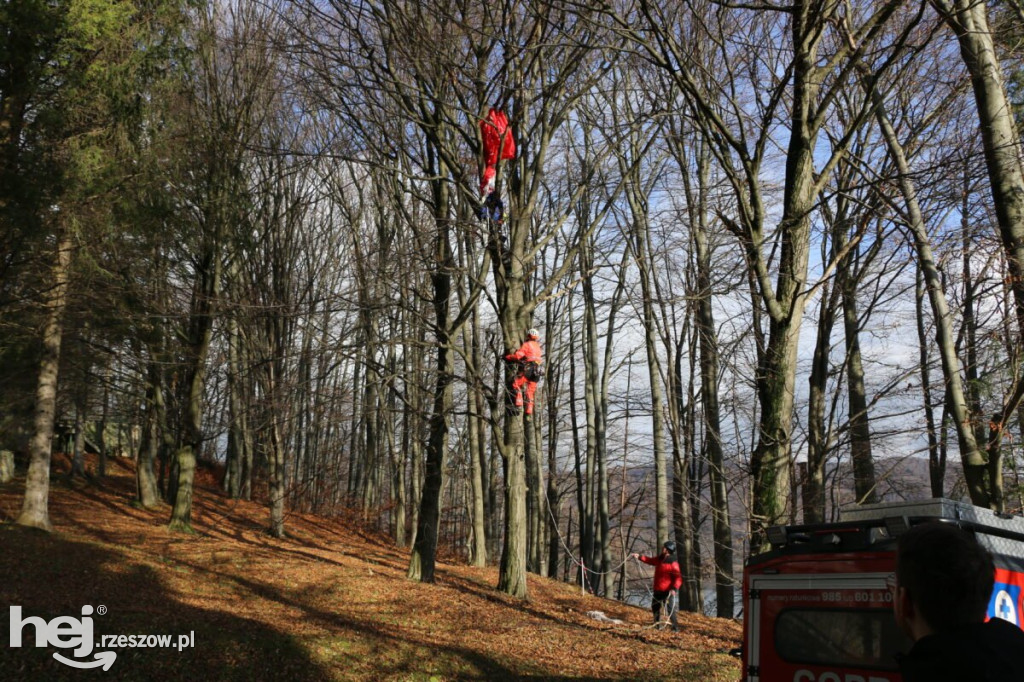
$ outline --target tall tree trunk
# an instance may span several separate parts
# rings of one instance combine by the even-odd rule
[[[859,504],[873,504],[879,501],[871,442],[871,436],[863,365],[859,342],[859,324],[857,320],[857,308],[854,300],[854,293],[844,294],[844,304],[843,308],[847,359],[847,373],[850,420],[851,455],[854,471],[855,495]]]
[[[389,441],[388,446],[390,469],[390,494],[393,506],[391,522],[391,530],[397,546],[405,547],[407,511],[407,497],[405,484],[406,472],[405,466],[407,459],[405,454],[408,450],[404,445],[397,442],[396,427],[399,412],[398,408],[399,394],[393,381],[389,379],[388,386]],[[408,376],[408,374],[400,373],[405,367],[400,368],[397,356],[389,352],[389,362],[392,368],[391,376]],[[405,357],[401,360],[405,364]],[[404,329],[405,319],[402,323]]]
[[[285,538],[284,515],[285,487],[285,457],[278,415],[270,415],[271,422],[268,427],[269,469],[268,483],[269,493],[270,533],[274,538]],[[279,380],[276,376],[274,382]]]
[[[589,475],[591,464],[590,449],[584,450],[579,437],[580,432],[576,407],[577,398],[576,361],[569,361],[569,396],[571,433],[576,483],[576,502],[579,528],[579,537],[580,559],[578,582],[582,585],[588,585],[587,567],[591,565],[593,553],[593,523],[590,515],[591,505],[591,479]],[[569,323],[569,357],[574,360],[576,356],[576,337],[574,319],[570,306]]]
[[[84,417],[85,407],[85,393],[80,389],[75,401],[75,413],[73,427],[72,464],[68,475],[69,482],[76,476],[86,477],[86,472],[84,464],[85,446],[85,421]]]
[[[472,537],[470,549],[470,564],[481,568],[487,564],[487,540],[485,502],[485,463],[486,449],[484,440],[480,436],[485,427],[482,411],[482,400],[477,387],[472,385],[468,396],[470,411],[468,415],[468,455],[470,459],[471,491],[471,509]],[[472,349],[467,349],[467,354],[478,362],[480,358],[479,353]],[[476,333],[474,324],[472,334]]]
[[[435,338],[437,358],[433,400],[426,451],[424,487],[419,507],[418,524],[407,576],[411,579],[429,583],[434,582],[435,560],[437,547],[444,455],[448,445],[449,421],[453,397],[454,364],[452,340],[450,335],[451,275],[455,263],[450,240],[449,201],[447,184],[435,181],[432,185],[437,234],[434,246],[434,265],[431,275]],[[447,174],[442,169],[439,174],[443,177]]]
[[[821,290],[816,340],[808,382],[809,386],[807,437],[807,455],[806,478],[803,487],[803,503],[804,523],[811,524],[825,522],[826,500],[825,482],[827,457],[830,445],[826,429],[826,404],[828,379],[830,368],[831,340],[838,303],[838,288],[826,283]]]
[[[165,393],[165,377],[162,372],[156,375],[153,387],[153,408],[157,423],[157,431],[160,437],[160,445],[157,453],[159,462],[158,488],[166,501],[173,502],[172,486],[168,480],[169,476],[168,470],[171,453],[176,450],[174,436],[170,428]]]
[[[418,507],[418,500],[412,490],[413,480],[415,475],[413,446],[418,440],[413,430],[416,411],[412,407],[415,397],[415,391],[410,387],[407,391],[406,399],[403,403],[402,414],[402,478],[396,483],[401,485],[405,491],[403,496],[410,511],[410,515],[414,520]],[[399,547],[410,547],[410,540],[409,536],[412,531],[408,530],[409,519],[403,516],[403,523],[401,528],[397,528],[395,533],[396,543]],[[404,376],[409,377],[416,376],[413,372],[412,352],[404,354],[403,361]],[[415,529],[415,520],[411,528]]]
[[[527,548],[526,537],[526,483],[523,421],[521,415],[506,415],[503,435],[506,454],[504,458],[506,475],[505,488],[505,532],[499,576],[498,590],[523,599],[527,598],[526,565]]]
[[[601,569],[603,584],[602,594],[607,597],[613,594],[615,577],[611,552],[609,460],[607,430],[610,386],[613,370],[616,324],[617,315],[626,287],[626,265],[629,259],[629,252],[624,252],[619,266],[616,287],[610,300],[604,344],[604,357],[600,373],[600,387],[597,417],[597,442],[599,487],[599,513],[600,531]]]
[[[450,412],[452,395],[451,377],[453,369],[450,349],[446,346],[447,340],[438,339],[437,373],[432,411],[428,426],[429,430],[426,451],[423,488],[417,518],[417,528],[407,576],[411,579],[429,583],[434,581],[435,560],[438,538],[438,525],[440,517],[440,499],[443,483],[443,460],[448,440],[448,427],[447,416]]]
[[[359,439],[362,433],[361,423],[363,419],[364,405],[362,386],[364,367],[364,362],[356,362],[352,380],[352,384],[354,392],[351,419],[351,429],[349,434],[349,446],[348,471],[346,491],[346,504],[354,507],[354,501],[361,488],[363,449]]]
[[[758,369],[758,400],[761,413],[758,430],[759,438],[751,459],[753,490],[751,553],[760,552],[764,539],[762,532],[764,527],[789,520],[794,513],[790,506],[790,483],[792,474],[791,439],[795,377],[800,327],[806,295],[797,291],[802,291],[806,272],[806,241],[803,227],[789,227],[800,234],[790,241],[801,244],[789,258],[784,257],[782,262],[791,261],[782,268],[790,302],[781,306],[789,311],[784,316],[771,318],[769,340]],[[792,261],[799,261],[801,265],[794,268]]]
[[[423,392],[417,388],[418,382],[414,382],[407,417],[407,430],[413,435],[409,444],[410,472],[410,493],[408,497],[411,508],[410,526],[413,533],[408,543],[415,545],[420,521],[419,521],[424,482],[424,449],[421,436],[423,424],[422,415],[426,413],[426,402]],[[426,325],[419,325],[418,338],[419,343],[414,346],[412,363],[413,377],[424,377],[424,353],[421,349],[426,348]]]
[[[214,302],[220,290],[219,280],[221,272],[219,236],[215,236],[209,244],[204,258],[197,270],[197,279],[192,300],[193,310],[189,324],[187,349],[188,357],[187,393],[183,428],[184,436],[175,456],[177,475],[174,481],[174,500],[169,526],[171,530],[191,531],[191,516],[194,474],[202,442],[203,391],[207,369],[207,360],[212,337]]]
[[[375,505],[376,493],[374,471],[378,465],[379,447],[378,415],[381,408],[379,392],[380,373],[374,369],[377,358],[377,344],[375,323],[372,318],[368,306],[363,315],[366,338],[364,353],[365,366],[361,416],[361,431],[360,446],[357,454],[359,462],[356,494],[359,496],[363,519],[368,520]]]
[[[586,478],[585,513],[581,518],[581,524],[586,524],[588,546],[584,548],[582,560],[584,570],[590,572],[599,571],[601,537],[598,520],[598,497],[599,493],[598,472],[600,455],[599,450],[599,418],[600,406],[599,363],[597,355],[598,336],[593,288],[591,280],[592,255],[587,247],[580,254],[581,271],[584,305],[583,309],[582,348],[584,375],[584,395],[586,426],[586,465],[585,474]],[[591,576],[587,575],[587,586],[597,593],[599,586],[590,583]]]
[[[610,527],[610,494],[606,430],[607,408],[607,394],[602,398],[602,408],[598,423],[600,427],[597,454],[598,476],[598,508],[599,531],[598,546],[600,550],[600,567],[602,582],[601,595],[608,597],[613,594],[614,574],[612,570]]]
[[[630,153],[618,153],[619,168],[630,180],[626,183],[625,194],[630,210],[630,229],[626,237],[639,272],[642,299],[641,310],[651,398],[651,431],[655,476],[655,495],[656,539],[659,547],[672,536],[669,500],[670,496],[668,468],[665,438],[663,384],[662,372],[658,349],[658,322],[656,314],[656,270],[650,232],[649,200],[650,183],[645,181],[642,166],[634,161],[642,155],[639,141],[632,136],[624,145]],[[627,266],[624,258],[622,268]]]
[[[650,246],[649,223],[640,198],[636,197],[634,192],[627,190],[633,212],[633,226],[635,233],[631,239],[639,274],[643,300],[641,308],[651,397],[651,433],[655,475],[655,502],[657,543],[659,547],[672,537],[669,501],[670,496],[664,422],[664,410],[662,388],[662,374],[658,352],[658,338],[653,285],[651,280],[653,276],[652,251]]]
[[[936,341],[940,354],[949,412],[958,436],[964,471],[972,501],[979,506],[987,506],[990,496],[986,483],[986,461],[978,446],[972,426],[972,417],[960,374],[950,313],[943,289],[940,273],[934,259],[927,230],[917,197],[908,160],[886,113],[884,102],[880,94],[865,76],[862,80],[875,106],[875,115],[885,139],[888,150],[899,171],[899,187],[906,205],[906,221],[913,235],[916,252],[930,303],[936,329]]]
[[[971,77],[995,212],[1012,288],[1019,337],[1024,338],[1024,169],[1021,158],[1020,142],[1011,105],[1007,98],[1001,67],[987,18],[987,3],[967,0],[932,0],[932,4],[957,37],[964,63]],[[1001,457],[1000,444],[1002,431],[1024,397],[1024,383],[1018,375],[999,412],[990,420],[993,425],[986,448],[987,459],[972,452],[962,458],[972,503],[1002,512],[1004,505],[1001,481]]]
[[[110,404],[110,395],[109,388],[111,380],[111,369],[108,363],[104,368],[102,373],[103,389],[103,393],[100,419],[97,428],[97,445],[99,449],[99,455],[97,475],[101,480],[106,477],[107,469],[108,447],[106,435]]]
[[[146,402],[147,406],[144,423],[144,437],[140,447],[136,469],[137,500],[140,506],[146,509],[158,507],[160,496],[154,466],[161,445],[160,422],[155,405],[158,387],[160,367],[154,360],[150,359],[148,366],[148,378],[146,390]]]
[[[689,353],[687,380],[684,384],[682,372],[683,354],[677,352],[674,357],[675,387],[679,393],[676,397],[679,422],[677,428],[680,436],[673,441],[673,513],[675,536],[680,565],[684,573],[684,583],[678,594],[680,609],[693,612],[702,612],[700,542],[697,519],[699,514],[698,495],[700,481],[700,459],[697,455],[696,411],[695,401],[696,357]],[[688,314],[682,337],[691,349],[698,345],[693,335]]]
[[[929,475],[931,496],[937,498],[943,497],[944,478],[946,465],[944,448],[940,448],[939,435],[939,428],[936,424],[931,393],[930,364],[928,349],[930,345],[927,334],[924,313],[925,285],[923,267],[918,261],[915,276],[915,315],[919,348],[919,362],[924,411],[926,423],[929,460]]]
[[[548,526],[547,568],[545,575],[557,578],[560,552],[560,497],[558,487],[558,480],[559,467],[558,462],[559,438],[549,437],[547,445],[547,468],[548,472],[545,504],[548,512],[545,522]],[[558,432],[560,424],[561,377],[562,367],[549,357],[545,376],[547,397],[546,406],[548,433],[553,434]],[[546,311],[546,329],[551,330],[555,329],[554,306],[548,305]]]
[[[968,198],[966,191],[961,202],[961,257],[963,289],[961,330],[958,339],[958,355],[964,359],[962,366],[964,374],[966,395],[970,412],[973,417],[972,426],[976,440],[979,444],[984,442],[985,435],[980,421],[982,416],[981,379],[979,372],[978,345],[978,323],[976,313],[976,284],[973,277],[971,262],[974,249],[971,248],[971,234]]]
[[[531,571],[545,577],[549,576],[546,556],[549,525],[547,521],[549,514],[545,486],[541,445],[541,424],[539,420],[528,421],[526,436],[528,440],[531,465],[528,494],[534,511],[534,517],[531,521],[530,560],[532,564]]]
[[[55,257],[50,273],[52,285],[46,303],[46,313],[42,337],[42,354],[37,382],[32,435],[28,445],[29,453],[29,466],[26,478],[26,488],[21,512],[15,523],[49,531],[52,527],[48,513],[48,500],[51,460],[51,453],[56,407],[56,397],[60,359],[63,315],[66,307],[73,243],[70,231],[63,227],[58,234]]]
[[[527,564],[527,572],[540,574],[540,515],[541,509],[538,503],[540,495],[539,458],[534,423],[531,417],[524,426],[524,442],[526,486]]]
[[[702,547],[702,510],[701,489],[705,471],[705,460],[697,450],[696,407],[697,403],[694,390],[696,377],[696,358],[691,354],[690,361],[690,408],[688,416],[688,429],[694,436],[693,447],[690,452],[690,460],[687,473],[687,486],[686,491],[689,497],[690,526],[687,530],[690,538],[689,559],[686,579],[683,589],[687,596],[685,600],[680,599],[680,609],[685,603],[688,610],[698,613],[704,613],[704,595],[702,587],[702,574],[704,565]],[[697,343],[695,338],[691,338],[691,347],[696,347]]]
[[[676,542],[681,568],[685,574],[683,587],[678,592],[678,609],[688,611],[698,611],[698,600],[694,586],[700,583],[699,575],[692,575],[692,567],[694,554],[691,500],[688,487],[689,461],[685,445],[679,449],[674,449],[673,454],[672,504],[674,535],[672,539]]]
[[[836,273],[837,281],[836,286],[841,293],[846,359],[851,451],[856,499],[858,504],[873,504],[879,500],[875,475],[864,372],[859,340],[860,323],[856,296],[860,269],[855,266],[856,252],[855,247],[841,259]],[[842,232],[841,239],[836,240],[837,251],[843,251],[847,245],[845,221],[839,221],[838,229]]]
[[[462,334],[463,349],[467,370],[467,454],[470,466],[470,490],[469,511],[471,527],[471,535],[469,547],[469,557],[471,565],[479,567],[486,565],[487,558],[486,473],[486,425],[483,394],[481,389],[483,360],[481,350],[478,307],[473,306]],[[475,248],[472,237],[467,230],[463,240],[463,247],[460,251],[460,268],[468,269],[470,264],[465,257],[472,258]],[[466,288],[460,287],[460,305],[464,306],[471,293],[472,284],[468,282]]]
[[[505,464],[505,519],[504,538],[497,588],[504,593],[524,599],[528,596],[527,583],[527,565],[526,468],[524,438],[524,415],[515,410],[506,410],[500,449]],[[527,274],[525,270],[529,217],[513,210],[507,223],[510,237],[507,245],[503,245],[499,235],[492,233],[489,246],[492,251],[492,263],[497,291],[498,311],[506,354],[519,347],[531,322],[535,302],[527,300]],[[511,385],[515,368],[506,362],[506,386]]]
[[[231,314],[227,321],[228,365],[227,372],[228,408],[230,417],[226,457],[225,475],[223,485],[225,492],[232,498],[237,499],[241,496],[243,463],[246,440],[243,434],[244,425],[246,422],[245,407],[243,400],[242,382],[243,370],[240,360],[240,349],[241,341],[238,322],[235,315]]]
[[[284,378],[284,360],[288,335],[282,313],[268,316],[265,331],[266,352],[263,361],[265,381],[264,391],[267,401],[265,413],[267,422],[265,439],[268,458],[268,489],[269,497],[270,533],[273,537],[281,538],[285,537],[284,512],[286,489],[286,475],[285,444],[280,425],[288,418],[283,384]],[[274,302],[287,311],[286,284],[279,278],[279,273],[275,273],[273,285],[275,291]]]
[[[806,285],[810,238],[810,214],[815,201],[814,150],[822,119],[815,109],[821,74],[816,65],[820,26],[829,10],[816,5],[799,7],[791,22],[793,47],[793,100],[791,116],[792,129],[787,150],[782,212],[779,228],[781,242],[774,295],[762,285],[762,297],[768,305],[769,329],[767,344],[759,359],[757,389],[760,412],[757,443],[750,463],[753,486],[751,522],[751,553],[759,553],[764,542],[763,528],[792,519],[790,484],[792,476],[791,442],[795,380],[800,329],[808,294]]]
[[[708,237],[709,233],[705,204],[709,189],[708,182],[709,161],[703,153],[699,155],[697,218],[692,229],[696,266],[696,308],[695,321],[700,363],[701,384],[700,388],[706,456],[709,472],[715,569],[716,615],[721,618],[733,618],[735,609],[734,580],[734,556],[728,494],[728,474],[723,451],[718,394],[719,388],[719,350],[712,295],[712,255]]]

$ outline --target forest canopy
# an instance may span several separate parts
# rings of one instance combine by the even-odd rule
[[[196,467],[215,470],[227,495],[266,502],[270,532],[284,536],[287,509],[330,515],[354,510],[410,551],[409,578],[431,582],[439,551],[476,565],[500,564],[499,590],[525,598],[527,572],[574,581],[599,594],[629,600],[626,558],[672,540],[684,570],[680,607],[734,616],[736,572],[744,557],[761,550],[771,524],[833,520],[841,506],[900,498],[953,497],[1002,512],[1022,509],[1024,281],[1024,172],[1014,111],[1019,110],[1021,12],[1014,2],[723,3],[703,0],[358,1],[22,0],[0,6],[0,450],[26,473],[21,524],[49,529],[47,502],[53,449],[74,454],[73,476],[102,477],[106,457],[134,457],[140,506],[167,506],[170,528],[189,531]],[[517,353],[536,329],[543,361]],[[81,466],[87,447],[102,454],[98,471]]]

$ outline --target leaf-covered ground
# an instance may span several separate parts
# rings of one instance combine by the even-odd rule
[[[134,476],[130,461],[114,460],[102,485],[79,480],[70,486],[55,476],[49,497],[53,534],[14,526],[25,485],[22,476],[0,487],[0,606],[22,605],[25,616],[80,616],[84,604],[106,613],[92,616],[96,635],[153,635],[194,635],[195,648],[115,648],[118,657],[109,671],[72,669],[52,658],[54,651],[73,658],[71,650],[34,647],[32,626],[24,627],[22,648],[9,648],[9,608],[0,613],[0,680],[108,679],[141,680],[491,680],[534,679],[737,680],[740,663],[727,652],[739,644],[740,626],[730,621],[680,613],[681,633],[650,629],[648,611],[579,593],[572,585],[531,576],[526,603],[496,592],[497,571],[439,562],[435,585],[420,584],[405,579],[408,553],[382,537],[345,520],[290,513],[285,524],[290,537],[279,541],[266,534],[267,508],[255,503],[230,500],[217,492],[211,475],[201,476],[194,502],[194,536],[167,531],[168,508],[146,511],[133,506]],[[625,622],[622,626],[602,623],[585,616],[594,609]],[[58,456],[55,470],[67,464]]]

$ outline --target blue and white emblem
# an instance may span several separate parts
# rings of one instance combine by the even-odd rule
[[[988,609],[988,617],[993,618],[1000,618],[1018,626],[1020,625],[1020,614],[1018,610],[1020,595],[1020,586],[996,582],[993,593]]]

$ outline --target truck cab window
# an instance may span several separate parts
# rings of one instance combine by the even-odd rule
[[[909,650],[910,642],[895,624],[891,610],[885,609],[844,610],[840,609],[787,609],[780,613],[775,626],[775,645],[778,655],[788,662],[841,667],[845,666],[883,670],[898,670],[895,654]]]

